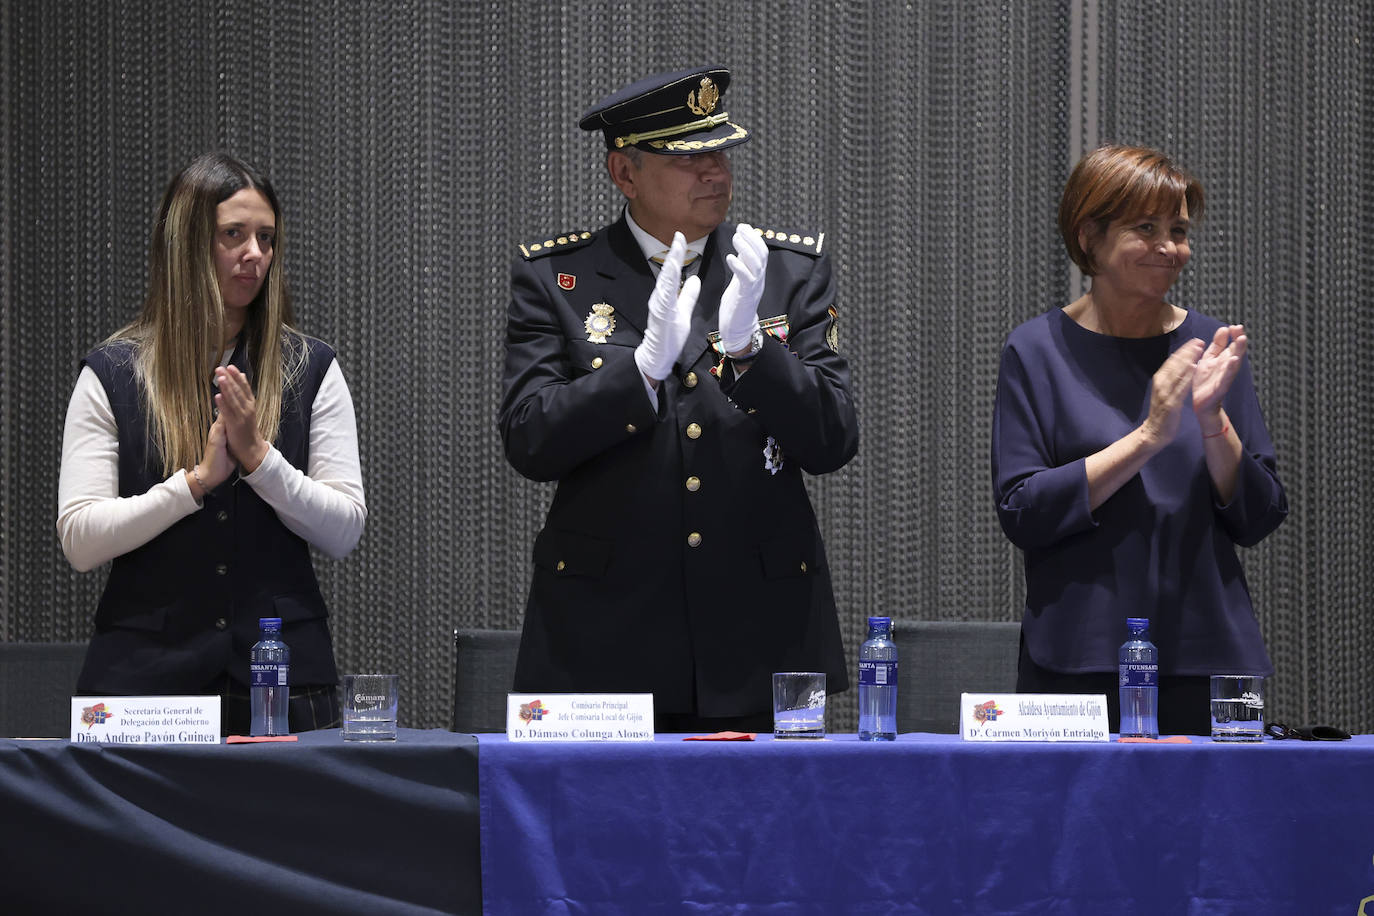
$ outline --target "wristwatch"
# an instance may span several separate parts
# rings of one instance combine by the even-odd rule
[[[731,357],[732,361],[736,363],[744,363],[753,360],[762,350],[764,336],[762,330],[756,327],[752,335],[748,353],[742,356],[735,356]]]

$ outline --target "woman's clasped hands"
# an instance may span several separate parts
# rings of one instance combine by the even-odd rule
[[[215,371],[215,383],[219,391],[213,399],[218,412],[215,426],[223,425],[229,457],[235,461],[244,474],[253,474],[267,455],[271,447],[258,431],[256,401],[247,377],[234,365],[218,367]],[[215,433],[212,426],[211,437]]]
[[[1222,402],[1237,374],[1248,346],[1248,340],[1241,325],[1219,327],[1210,343],[1194,337],[1172,353],[1153,377],[1150,411],[1145,423],[1145,431],[1160,444],[1171,442],[1177,434],[1183,409],[1190,402],[1205,437],[1218,436],[1225,432],[1228,424],[1222,412]]]

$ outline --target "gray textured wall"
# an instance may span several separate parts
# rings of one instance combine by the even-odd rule
[[[923,2],[441,2],[64,2],[13,0],[0,14],[0,640],[84,639],[104,576],[70,571],[53,529],[62,419],[80,355],[134,313],[142,291],[152,208],[168,176],[201,150],[223,146],[262,166],[275,180],[287,211],[289,269],[304,329],[335,344],[354,394],[371,518],[359,550],[343,561],[317,560],[333,613],[340,666],[402,671],[404,723],[435,727],[447,722],[452,626],[519,626],[532,539],[552,490],[521,479],[504,464],[495,427],[509,263],[518,242],[610,221],[618,201],[601,168],[599,139],[576,130],[576,117],[601,94],[645,73],[710,62],[735,69],[727,107],[758,139],[736,150],[736,219],[825,232],[840,277],[841,348],[852,358],[864,432],[859,456],[842,472],[812,481],[853,653],[868,613],[932,619],[1017,619],[1021,593],[1019,558],[997,529],[988,474],[990,414],[1000,342],[1012,325],[1070,298],[1078,287],[1054,231],[1054,209],[1069,168],[1083,150],[1112,139],[1168,148],[1207,184],[1210,208],[1175,301],[1249,326],[1255,370],[1293,508],[1289,522],[1244,559],[1274,660],[1273,714],[1372,732],[1369,521],[1372,370],[1362,355],[1374,318],[1361,282],[1374,274],[1370,97],[1374,8],[1368,3],[927,0]],[[853,727],[852,696],[830,724]]]

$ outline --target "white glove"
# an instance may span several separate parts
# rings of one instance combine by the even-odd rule
[[[749,348],[754,333],[758,326],[758,306],[764,290],[768,248],[760,234],[749,225],[740,223],[733,238],[735,253],[726,258],[733,276],[721,299],[719,314],[721,341],[727,354]]]
[[[673,365],[679,357],[690,331],[692,315],[700,291],[700,279],[695,276],[689,277],[685,283],[681,283],[681,274],[686,251],[686,243],[683,234],[676,231],[668,254],[660,270],[655,287],[648,301],[648,320],[643,339],[635,351],[634,358],[643,375],[657,384],[671,373]]]

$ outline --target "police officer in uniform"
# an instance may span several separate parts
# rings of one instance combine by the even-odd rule
[[[609,176],[627,200],[621,218],[601,230],[558,233],[523,245],[513,268],[500,422],[507,459],[523,476],[559,484],[533,551],[534,566],[515,678],[518,692],[652,692],[658,731],[771,730],[771,672],[824,670],[829,693],[847,689],[848,681],[828,564],[802,475],[836,471],[856,453],[859,433],[847,362],[839,355],[834,283],[822,236],[725,222],[732,191],[729,149],[751,137],[724,109],[729,70],[704,68],[648,77],[605,98],[584,115],[579,126],[604,133]]]

